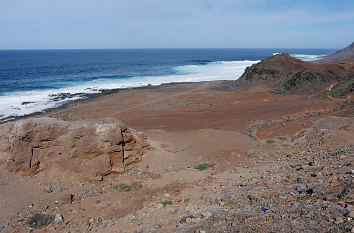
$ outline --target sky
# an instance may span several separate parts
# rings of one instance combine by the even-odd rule
[[[119,48],[343,48],[354,41],[354,0],[0,0],[0,49],[82,49]]]

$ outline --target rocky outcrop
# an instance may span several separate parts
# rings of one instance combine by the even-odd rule
[[[245,72],[243,74],[240,78],[240,81],[244,80],[251,81],[258,84],[264,84],[273,85],[276,83],[286,79],[290,77],[296,73],[301,71],[310,65],[307,63],[292,57],[287,54],[277,54],[258,63],[246,68]]]
[[[5,124],[0,126],[0,162],[3,163],[8,170],[25,175],[43,174],[54,177],[78,177],[90,180],[101,180],[104,176],[114,172],[123,173],[127,167],[132,164],[141,161],[143,153],[148,149],[149,145],[146,136],[131,129],[118,120],[110,119],[99,121],[65,121],[52,118],[43,117],[21,120]]]
[[[315,64],[302,61],[285,54],[278,54],[262,61],[247,68],[242,76],[236,82],[245,85],[245,82],[250,86],[262,85],[270,89],[272,93],[289,94],[295,94],[299,93],[304,94],[318,94],[326,93],[337,97],[341,97],[353,91],[352,82],[353,84],[354,70],[354,66],[346,64]]]

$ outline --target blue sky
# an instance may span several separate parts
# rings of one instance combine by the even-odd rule
[[[354,41],[354,0],[348,0],[125,0],[1,0],[0,9],[0,49],[99,48],[342,48]]]

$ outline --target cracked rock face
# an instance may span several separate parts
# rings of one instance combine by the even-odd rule
[[[91,180],[101,180],[104,176],[114,172],[119,173],[123,173],[127,167],[132,164],[141,161],[143,153],[148,149],[149,145],[146,136],[131,129],[124,125],[121,121],[113,119],[108,119],[100,121],[64,121],[52,118],[41,117],[11,122],[0,126],[0,163],[3,163],[8,170],[26,175],[42,174],[53,177],[79,178]]]

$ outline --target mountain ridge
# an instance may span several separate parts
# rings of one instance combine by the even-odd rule
[[[323,59],[313,61],[313,63],[317,63],[321,64],[328,63],[346,63],[346,61],[354,59],[354,40],[351,44],[344,48],[335,52],[335,53],[329,55],[322,58]]]

